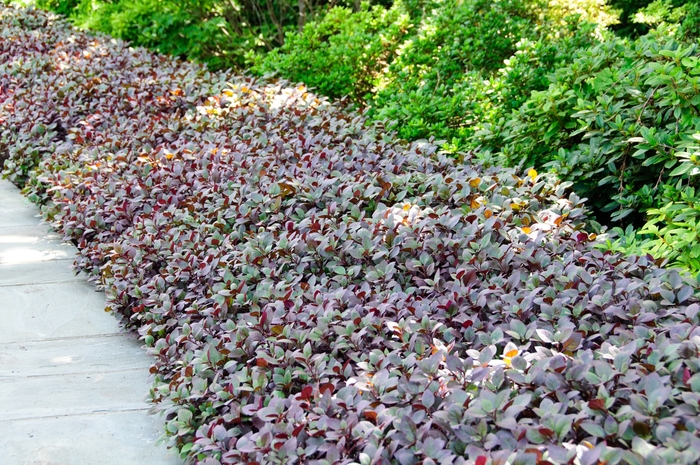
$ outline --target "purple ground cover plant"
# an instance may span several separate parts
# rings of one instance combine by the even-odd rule
[[[188,461],[199,464],[345,463],[374,464],[646,464],[691,463],[699,461],[700,319],[696,283],[674,271],[658,267],[651,257],[625,257],[595,250],[595,235],[586,232],[585,204],[552,176],[455,163],[428,141],[405,145],[358,115],[339,108],[299,86],[262,83],[128,47],[126,43],[80,33],[49,13],[0,6],[0,155],[5,161],[4,174],[44,207],[45,216],[81,250],[76,264],[107,292],[110,309],[141,336],[154,357],[152,401],[166,416],[166,436]]]

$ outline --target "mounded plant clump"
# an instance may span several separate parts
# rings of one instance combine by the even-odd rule
[[[688,463],[699,461],[700,311],[694,285],[674,271],[658,268],[649,257],[628,258],[595,250],[596,238],[585,231],[585,204],[552,176],[459,164],[437,153],[432,143],[395,144],[379,125],[369,126],[361,115],[345,112],[299,87],[268,86],[243,77],[207,73],[204,69],[77,32],[47,13],[0,7],[0,151],[6,159],[4,174],[45,205],[45,214],[81,250],[77,266],[90,272],[107,293],[111,309],[140,334],[154,357],[152,400],[166,415],[170,443],[193,463],[515,464]]]
[[[627,252],[649,252],[697,275],[700,270],[700,247],[697,243],[699,211],[695,192],[698,187],[700,122],[700,51],[694,39],[684,38],[670,27],[661,27],[635,41],[611,39],[574,55],[570,63],[556,71],[547,90],[532,93],[524,105],[494,132],[484,131],[485,146],[493,142],[505,163],[514,163],[526,157],[529,163],[548,166],[563,179],[573,180],[576,192],[590,199],[589,203],[599,214],[599,220],[618,225],[648,223],[638,231],[638,238],[624,238]]]

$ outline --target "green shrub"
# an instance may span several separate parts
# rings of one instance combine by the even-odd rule
[[[67,15],[79,27],[107,33],[118,38],[128,40],[134,45],[146,46],[157,51],[204,62],[214,69],[231,68],[244,69],[248,54],[264,51],[268,51],[283,44],[286,32],[303,25],[307,18],[315,18],[327,9],[328,2],[322,0],[313,4],[305,3],[304,13],[300,14],[298,3],[287,0],[267,0],[263,3],[257,0],[240,0],[234,1],[208,0],[36,0],[37,6]]]
[[[606,24],[613,20],[601,6],[593,6],[591,2],[546,2],[527,0],[509,0],[505,1],[481,0],[473,1],[447,0],[438,4],[432,15],[427,16],[417,28],[416,36],[402,44],[399,55],[385,74],[372,105],[371,114],[378,118],[397,122],[395,126],[401,136],[411,139],[433,136],[453,141],[457,148],[475,148],[466,141],[482,126],[498,120],[522,103],[532,90],[544,88],[547,82],[545,76],[554,70],[558,63],[578,47],[592,45],[597,31],[581,18]]]
[[[682,22],[687,33],[698,32],[697,26],[699,19],[698,14],[700,12],[698,0],[611,0],[610,5],[617,10],[619,17],[619,22],[611,28],[619,35],[625,37],[636,37],[648,33],[650,29],[663,22]]]
[[[476,127],[500,118],[522,103],[533,89],[542,89],[547,83],[545,77],[565,57],[578,47],[591,45],[600,33],[588,23],[608,24],[615,20],[601,0],[579,0],[574,2],[535,0],[438,0],[397,2],[388,10],[378,6],[353,13],[349,9],[335,8],[323,18],[307,25],[302,32],[289,32],[284,46],[265,56],[258,56],[253,71],[262,74],[273,72],[286,79],[303,82],[332,97],[348,96],[367,107],[369,116],[386,121],[407,140],[432,136],[455,141],[455,147],[463,148]]]
[[[665,22],[674,23],[679,23],[683,18],[686,13],[685,4],[675,8],[671,0],[655,0],[645,7],[638,10],[633,17],[633,22],[639,24],[644,24],[651,27],[654,27]]]
[[[229,25],[223,17],[217,16],[214,10],[216,2],[208,1],[196,4],[191,2],[123,0],[113,3],[106,3],[83,0],[74,18],[75,24],[81,27],[104,32],[131,42],[135,45],[145,46],[160,52],[205,62],[211,67],[217,69],[231,66],[240,67],[244,62],[243,46],[255,46],[254,37],[237,35],[226,32]]]
[[[562,179],[572,181],[574,189],[580,196],[588,197],[599,221],[614,226],[618,239],[607,244],[610,250],[649,254],[698,273],[700,248],[695,246],[698,214],[696,192],[698,185],[697,142],[693,137],[700,129],[700,52],[697,45],[688,40],[674,27],[663,25],[637,40],[610,37],[594,47],[580,50],[568,66],[560,67],[552,77],[548,90],[533,92],[528,100],[498,126],[487,127],[474,138],[497,155],[498,162],[508,165],[522,164],[548,167]]]
[[[700,243],[698,239],[700,231],[700,200],[695,189],[691,187],[682,192],[680,201],[669,203],[660,208],[649,210],[650,219],[639,232],[640,235],[651,235],[650,239],[643,241],[640,246],[642,251],[649,253],[653,256],[666,258],[670,265],[688,268],[694,273],[700,272]]]
[[[221,9],[221,3],[214,0],[205,0],[201,2],[166,0],[119,0],[115,1],[95,0],[39,0],[36,5],[69,16],[78,27],[107,33],[115,37],[130,41],[134,45],[145,46],[160,52],[205,62],[212,68],[240,67],[244,65],[244,49],[261,45],[253,32],[247,31],[234,32],[227,14],[227,9]]]
[[[53,11],[60,14],[68,16],[77,8],[81,1],[82,0],[36,0],[36,6],[44,9]]]
[[[689,39],[697,39],[700,35],[700,2],[696,1],[686,3],[685,16],[681,24],[681,31],[683,35]]]
[[[505,126],[501,153],[511,165],[524,158],[528,164],[549,166],[562,178],[574,181],[577,192],[590,198],[593,206],[601,212],[608,212],[612,221],[625,220],[640,223],[647,208],[658,208],[663,197],[672,194],[674,181],[670,175],[679,162],[675,155],[687,138],[700,129],[699,60],[697,45],[685,44],[673,39],[667,27],[633,42],[615,38],[578,54],[571,64],[558,70],[547,91],[535,92]]]
[[[508,0],[501,2],[490,0],[465,1],[461,0],[446,0],[437,4],[435,10],[416,26],[416,34],[401,45],[399,55],[384,75],[372,104],[377,109],[372,113],[378,118],[397,122],[396,126],[401,136],[412,139],[434,135],[445,139],[458,134],[460,129],[473,124],[470,114],[480,113],[480,102],[486,98],[486,91],[480,83],[491,73],[499,69],[505,59],[514,54],[519,39],[536,37],[535,26],[538,17],[530,1]]]
[[[410,17],[401,2],[397,1],[389,10],[379,6],[370,7],[368,3],[363,4],[362,10],[354,13],[348,8],[337,7],[330,10],[321,20],[307,24],[301,33],[289,33],[283,46],[265,55],[257,57],[257,62],[252,70],[260,74],[275,73],[295,82],[302,82],[328,96],[337,98],[347,96],[355,100],[361,99],[375,87],[379,75],[393,57],[398,46],[411,29]]]
[[[664,191],[668,195],[664,195],[661,201],[662,207],[647,210],[648,221],[638,232],[629,226],[626,230],[615,228],[614,233],[619,237],[614,241],[608,241],[604,248],[613,251],[624,251],[628,253],[647,254],[665,259],[670,265],[686,268],[696,275],[700,270],[700,198],[693,184],[697,184],[697,177],[700,172],[700,134],[693,134],[693,137],[678,145],[684,150],[675,153],[680,162],[670,174],[671,178]],[[673,179],[679,179],[676,183],[672,183]]]
[[[485,89],[479,93],[486,97],[480,101],[479,113],[475,113],[472,119],[474,125],[460,132],[459,136],[465,140],[465,146],[470,149],[479,148],[483,155],[492,151],[490,145],[485,142],[483,135],[488,133],[490,138],[498,138],[503,126],[513,111],[519,109],[534,91],[546,89],[549,84],[548,76],[578,51],[598,43],[598,37],[602,33],[595,25],[587,23],[579,24],[571,21],[569,33],[550,40],[523,40],[518,43],[516,52],[508,59],[504,61],[504,66],[488,80],[471,80],[471,88],[462,93],[465,97],[473,93],[474,87],[480,86]]]

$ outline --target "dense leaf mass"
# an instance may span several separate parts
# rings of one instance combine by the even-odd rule
[[[600,220],[619,225],[630,224],[642,225],[645,219],[650,220],[637,237],[621,238],[628,252],[647,252],[696,273],[700,272],[699,215],[695,191],[698,187],[700,122],[700,52],[695,41],[680,39],[672,28],[661,27],[636,40],[612,39],[574,55],[569,63],[550,76],[551,82],[547,90],[534,92],[501,128],[482,132],[485,146],[493,143],[505,163],[513,164],[525,156],[530,163],[548,166],[561,178],[573,181],[576,192],[589,199],[589,203],[598,213]]]
[[[699,461],[700,311],[694,285],[674,271],[659,268],[648,258],[628,258],[595,250],[595,237],[585,232],[583,202],[550,176],[456,164],[427,141],[402,146],[358,115],[342,111],[300,87],[269,86],[246,78],[216,74],[116,42],[79,33],[49,14],[0,6],[0,150],[7,159],[5,174],[45,205],[46,215],[81,249],[77,264],[106,289],[111,309],[141,334],[154,358],[152,400],[166,415],[166,431],[172,443],[194,463],[526,464],[687,463]]]

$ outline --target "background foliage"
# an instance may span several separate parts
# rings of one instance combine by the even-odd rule
[[[678,157],[682,147],[700,127],[698,83],[698,53],[696,45],[679,43],[663,29],[633,41],[614,38],[576,54],[568,65],[559,67],[551,78],[551,84],[546,90],[533,92],[529,99],[508,120],[499,136],[504,143],[499,149],[509,163],[516,163],[524,157],[527,164],[546,164],[563,178],[575,181],[578,190],[587,194],[596,208],[604,212],[610,210],[615,221],[656,206],[662,197],[675,195],[670,185],[687,178],[689,169],[674,170],[681,161]]]
[[[687,246],[694,243],[697,231],[695,223],[684,221],[688,210],[681,208],[682,204],[692,211],[697,178],[694,135],[700,131],[700,97],[698,97],[698,52],[692,28],[687,21],[680,25],[664,23],[659,17],[673,18],[675,13],[669,8],[662,14],[651,11],[661,4],[651,4],[647,10],[638,14],[658,26],[645,35],[635,39],[611,36],[591,48],[581,48],[566,65],[561,66],[549,76],[549,87],[543,91],[534,91],[521,106],[498,124],[487,127],[477,135],[487,153],[498,153],[498,162],[508,165],[524,163],[548,168],[562,178],[574,181],[574,189],[588,199],[600,222],[623,226],[616,230],[621,237],[614,245],[635,253],[649,253],[671,259],[676,264],[699,272],[697,248]],[[639,234],[631,240],[630,234],[622,234],[625,224],[639,228]],[[672,214],[676,210],[686,211],[686,215]]]
[[[336,0],[300,0],[296,3],[288,0],[57,0],[37,0],[35,5],[68,15],[77,26],[103,32],[122,39],[166,53],[207,63],[212,69],[233,68],[240,69],[245,66],[248,55],[272,50],[284,43],[286,33],[303,27],[306,22],[317,17],[325,10],[337,4]]]
[[[328,43],[337,53],[321,53],[318,46],[290,34],[290,42],[273,54],[258,56],[256,70],[278,72],[281,76],[315,85],[321,93],[334,97],[364,97],[360,104],[366,105],[372,118],[389,121],[402,137],[413,139],[432,136],[447,139],[462,148],[475,126],[509,111],[525,99],[531,89],[542,87],[542,79],[571,48],[591,43],[595,30],[581,22],[584,17],[606,24],[613,18],[595,2],[551,4],[541,1],[444,0],[437,2],[406,3],[396,2],[390,11],[405,12],[400,25],[392,24],[370,30],[365,27],[365,13],[344,12],[349,31],[366,30],[374,37],[364,43],[382,42],[383,55],[378,57],[367,44],[360,60],[346,60],[347,53],[343,47],[352,48],[352,40],[346,31],[327,35],[323,22],[308,25],[309,34],[320,26]],[[346,62],[345,71],[350,75],[372,76],[372,80],[353,89],[341,89],[336,84],[334,67]],[[528,54],[527,63],[516,69],[517,58],[504,67],[504,61],[518,52]],[[556,40],[557,46],[544,45],[541,39],[546,36]],[[404,34],[395,34],[397,25]]]
[[[361,11],[355,12],[348,8],[334,7],[321,20],[308,23],[300,34],[289,34],[283,46],[259,58],[251,70],[259,74],[274,73],[296,82],[302,82],[317,89],[327,96],[338,98],[348,97],[357,102],[364,102],[371,94],[382,78],[382,71],[394,57],[398,47],[411,32],[413,25],[406,7],[399,0],[389,9],[364,3]]]

